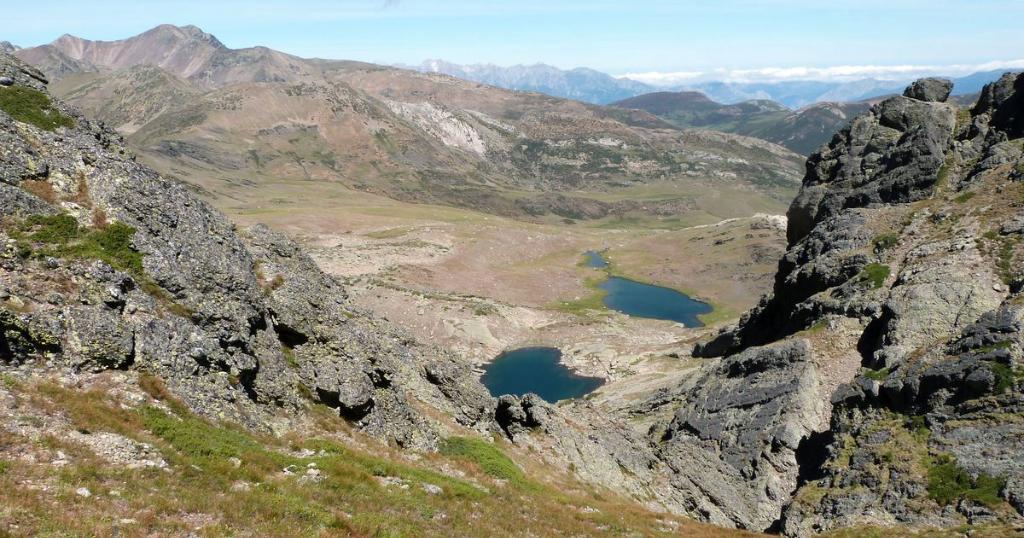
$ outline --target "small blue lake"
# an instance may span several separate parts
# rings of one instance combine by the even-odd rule
[[[558,349],[547,347],[527,347],[504,352],[486,366],[481,380],[493,396],[498,397],[505,394],[520,396],[529,393],[535,393],[546,401],[553,403],[560,400],[581,397],[595,390],[603,384],[603,379],[577,375],[560,363],[561,353]]]
[[[674,321],[689,327],[699,327],[704,326],[698,316],[712,312],[713,308],[709,304],[695,300],[683,293],[672,289],[638,282],[620,277],[611,276],[597,286],[607,293],[602,302],[609,308],[632,316]],[[586,267],[605,269],[609,265],[607,261],[599,252],[590,251],[586,254]]]

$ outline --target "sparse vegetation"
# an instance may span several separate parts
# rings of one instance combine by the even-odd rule
[[[936,181],[936,190],[943,190],[949,185],[949,179],[954,167],[954,158],[951,154],[938,171]]]
[[[975,197],[977,193],[969,191],[961,194],[954,198],[954,201],[961,204],[965,203]]]
[[[576,300],[556,302],[553,306],[554,309],[574,315],[583,315],[595,311],[605,311],[607,308],[603,301],[607,293],[603,290],[599,288],[599,284],[605,280],[605,276],[599,277],[589,277],[584,280],[585,286],[592,291],[586,296]]]
[[[889,276],[891,271],[890,267],[886,265],[877,263],[871,263],[864,267],[858,277],[859,281],[869,283],[873,289],[877,289],[881,287]]]
[[[100,228],[82,228],[75,218],[67,214],[49,215],[34,215],[26,219],[8,232],[15,241],[19,256],[23,258],[38,258],[53,257],[84,260],[101,260],[115,268],[130,274],[135,278],[139,288],[156,299],[172,314],[187,318],[194,314],[191,310],[177,301],[146,274],[143,267],[143,255],[133,247],[132,240],[136,229],[121,222],[108,223]]]
[[[1004,283],[1009,285],[1012,281],[1014,276],[1014,267],[1013,260],[1015,252],[1016,240],[1009,238],[1003,238],[1000,242],[997,254],[998,258],[997,263],[999,274]]]
[[[294,349],[283,344],[281,350],[286,362],[290,368],[296,369],[300,367],[299,366],[295,353]]]
[[[53,104],[47,95],[37,90],[23,86],[16,85],[8,87],[0,87],[0,108],[14,119],[21,122],[30,124],[47,131],[53,131],[60,127],[74,127],[74,120],[60,112]]]
[[[473,311],[474,315],[479,317],[483,317],[495,314],[498,312],[498,309],[493,305],[486,303],[481,303],[474,306]]]
[[[81,259],[99,259],[118,269],[128,272],[135,276],[143,276],[142,254],[133,248],[131,242],[135,229],[123,223],[116,222],[101,229],[82,229],[75,218],[65,213],[51,216],[34,215],[26,219],[12,237],[24,244],[41,244],[37,247],[30,246],[31,255],[38,257],[50,256]]]
[[[404,236],[411,231],[405,227],[394,227],[396,228],[391,228],[369,232],[364,234],[366,237],[379,240],[396,238]]]
[[[957,109],[956,120],[956,129],[959,130],[965,127],[971,123],[972,117],[970,109],[966,107],[962,107]]]
[[[928,427],[924,415],[914,415],[909,417],[906,426],[913,436],[919,443],[924,444],[929,438],[931,433]]]

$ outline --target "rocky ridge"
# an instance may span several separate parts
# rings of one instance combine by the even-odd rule
[[[293,414],[314,402],[329,405],[373,435],[403,446],[431,448],[447,426],[419,411],[419,403],[435,406],[470,427],[490,416],[491,400],[479,383],[460,369],[444,367],[454,359],[446,354],[420,345],[348,304],[342,287],[325,275],[291,240],[258,226],[240,233],[223,215],[195,197],[184,185],[164,178],[135,161],[115,132],[48,98],[43,74],[6,54],[0,55],[0,78],[10,81],[0,92],[18,92],[52,108],[41,113],[65,122],[57,128],[0,112],[0,214],[4,218],[0,272],[0,355],[5,365],[60,365],[78,370],[130,369],[157,375],[197,413],[259,429],[286,428]]]

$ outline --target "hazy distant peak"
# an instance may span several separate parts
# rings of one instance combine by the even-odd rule
[[[0,41],[0,52],[11,53],[21,48],[7,41]]]

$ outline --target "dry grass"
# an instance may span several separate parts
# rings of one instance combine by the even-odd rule
[[[51,204],[55,204],[59,202],[59,198],[52,185],[48,181],[42,180],[26,180],[21,183],[21,187],[26,191]]]
[[[91,208],[92,204],[89,192],[87,180],[84,171],[78,170],[76,173],[76,191],[71,200],[83,207]]]

